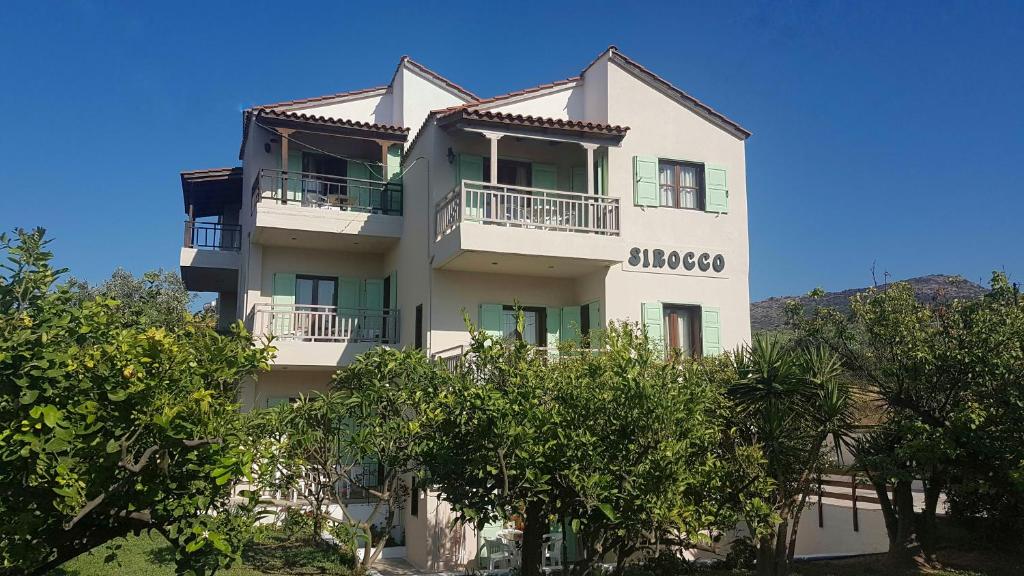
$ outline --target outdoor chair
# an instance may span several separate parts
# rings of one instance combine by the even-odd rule
[[[501,568],[510,568],[514,567],[515,551],[507,542],[502,539],[485,539],[479,551],[486,555],[487,570],[495,570]],[[483,556],[479,553],[478,556]]]

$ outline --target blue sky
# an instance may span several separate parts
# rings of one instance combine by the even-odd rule
[[[134,272],[177,265],[183,217],[178,171],[237,164],[241,110],[249,105],[385,84],[400,56],[407,54],[483,97],[574,75],[609,43],[754,132],[747,145],[751,252],[751,289],[753,298],[866,285],[872,264],[898,278],[934,273],[955,273],[986,281],[992,269],[1004,269],[1017,281],[1024,279],[1024,184],[1024,4],[1017,2],[754,2],[660,3],[598,1],[489,3],[477,2],[334,2],[307,6],[282,2],[203,3],[12,2],[0,14],[0,108],[3,112],[0,229],[44,225],[54,238],[58,262],[83,279],[102,280],[119,264]]]

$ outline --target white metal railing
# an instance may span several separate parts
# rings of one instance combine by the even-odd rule
[[[267,304],[257,304],[255,308],[254,334],[258,336],[271,335],[280,340],[319,342],[369,342],[394,344],[399,341],[398,309],[378,309],[339,308],[335,306]]]
[[[474,181],[464,180],[435,206],[435,238],[439,239],[453,230],[464,220],[487,224],[572,232],[616,235],[620,234],[619,202],[617,198],[544,189],[492,184]]]
[[[400,215],[402,211],[402,184],[400,180],[364,179],[303,172],[292,172],[273,169],[261,169],[254,183],[252,192],[254,203],[268,200],[281,204],[292,204],[309,207],[326,208]]]

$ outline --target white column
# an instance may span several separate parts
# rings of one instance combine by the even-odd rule
[[[498,141],[502,136],[501,134],[489,133],[485,133],[485,136],[490,140],[490,177],[489,182],[492,184],[497,185],[498,156]]]
[[[594,180],[594,152],[598,145],[587,143],[580,143],[585,148],[587,160],[586,163],[586,170],[587,192],[591,195],[596,195],[596,184]]]

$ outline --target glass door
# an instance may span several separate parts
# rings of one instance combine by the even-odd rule
[[[295,296],[297,327],[307,340],[315,341],[336,339],[337,335],[336,295],[337,283],[336,278],[306,276],[297,276]]]

